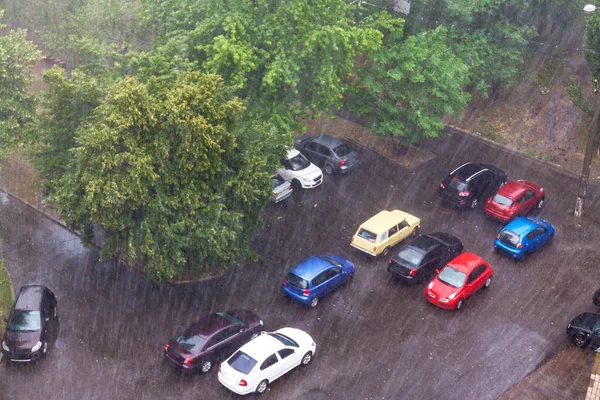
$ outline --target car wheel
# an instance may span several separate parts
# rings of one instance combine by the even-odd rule
[[[418,235],[420,228],[418,225],[417,227],[415,227],[411,233],[411,237],[416,237]]]
[[[470,208],[473,209],[475,209],[476,208],[478,204],[478,200],[477,199],[473,199],[471,202]]]
[[[543,206],[545,199],[543,196],[538,202],[537,205],[537,209],[541,209]]]
[[[266,380],[262,380],[258,385],[256,389],[256,393],[258,394],[262,394],[266,391],[268,386],[268,381]]]
[[[252,334],[250,340],[252,340],[259,336],[259,333],[256,333],[256,332]]]
[[[389,255],[390,249],[391,248],[387,247],[383,250],[382,254],[385,258],[386,257]]]
[[[600,289],[598,289],[594,294],[593,300],[593,304],[597,306],[600,306]]]
[[[492,277],[488,277],[483,287],[484,289],[489,288],[490,284],[491,286]]]
[[[575,334],[577,335],[573,336],[572,340],[575,346],[579,348],[583,348],[586,347],[587,343],[587,339],[581,334]]]
[[[313,354],[309,351],[302,357],[301,364],[302,366],[306,366],[307,365],[311,362]]]
[[[292,189],[297,191],[302,189],[302,185],[299,180],[295,179],[292,182]]]
[[[326,164],[328,165],[325,165],[324,170],[326,174],[330,175],[334,172],[333,168],[330,164]]]
[[[201,369],[202,373],[206,373],[210,371],[212,367],[212,365],[211,361],[207,360],[206,360],[202,362]]]
[[[457,303],[455,307],[456,310],[459,310],[463,307],[464,303],[464,299],[460,299]]]
[[[316,295],[311,301],[310,303],[310,307],[313,308],[317,306],[319,301],[319,299]]]

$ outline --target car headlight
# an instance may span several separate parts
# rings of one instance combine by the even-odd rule
[[[456,292],[453,293],[448,296],[448,297],[450,300],[454,299],[458,293]]]
[[[262,327],[264,324],[265,323],[261,320],[263,319],[259,320],[259,323]]]
[[[433,280],[432,282],[430,282],[429,286],[428,284],[428,289],[432,289],[432,288],[434,284]]]
[[[5,341],[2,341],[2,348],[3,350],[8,352],[9,351],[9,347],[6,345]]]
[[[30,350],[33,352],[34,352],[40,349],[42,345],[42,342],[40,341],[38,341],[36,345]]]

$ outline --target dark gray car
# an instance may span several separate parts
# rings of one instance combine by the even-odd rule
[[[358,156],[356,152],[351,150],[342,140],[326,135],[318,136],[304,136],[295,139],[295,146],[306,158],[316,165],[322,168],[327,174],[338,173],[346,173],[355,168],[358,163]]]

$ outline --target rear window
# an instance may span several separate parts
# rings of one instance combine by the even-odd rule
[[[514,202],[510,199],[502,195],[498,194],[496,194],[493,198],[492,200],[493,202],[503,206],[511,206],[513,203]]]
[[[374,243],[376,240],[377,235],[373,233],[362,228],[361,228],[358,233],[357,236],[358,236],[367,240]]]
[[[395,258],[402,260],[412,265],[418,265],[424,257],[424,254],[412,247],[406,247],[397,254]]]
[[[504,230],[499,234],[499,238],[498,238],[501,242],[511,246],[515,247],[519,244],[520,240],[520,236],[513,232],[509,230]]]
[[[183,347],[190,352],[194,353],[199,351],[206,340],[206,338],[195,334],[192,330],[188,328],[183,333],[183,334],[176,338],[177,343]]]
[[[464,182],[457,179],[459,178],[452,178],[447,182],[446,186],[450,187],[460,192],[462,191],[466,191],[467,189],[467,184]]]
[[[228,363],[232,368],[242,373],[247,375],[253,369],[257,362],[256,360],[241,351],[237,351],[229,360]]]
[[[305,289],[308,288],[308,281],[299,277],[293,273],[291,272],[287,275],[287,279],[288,283],[296,287],[301,289]]]
[[[272,178],[273,185],[275,188],[285,183],[285,181],[282,177],[278,175],[273,175]]]
[[[351,151],[345,144],[341,144],[333,150],[338,157],[342,157],[348,155]]]
[[[41,330],[41,318],[40,311],[36,311],[22,310],[15,309],[8,323],[7,329],[13,331],[27,332],[28,331],[36,331]]]

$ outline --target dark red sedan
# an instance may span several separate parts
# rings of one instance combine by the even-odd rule
[[[487,199],[484,210],[487,216],[491,217],[500,221],[507,222],[519,216],[525,216],[533,209],[538,208],[542,208],[545,200],[545,193],[543,188],[533,183],[521,180],[514,182],[508,182],[497,191],[494,195]]]

